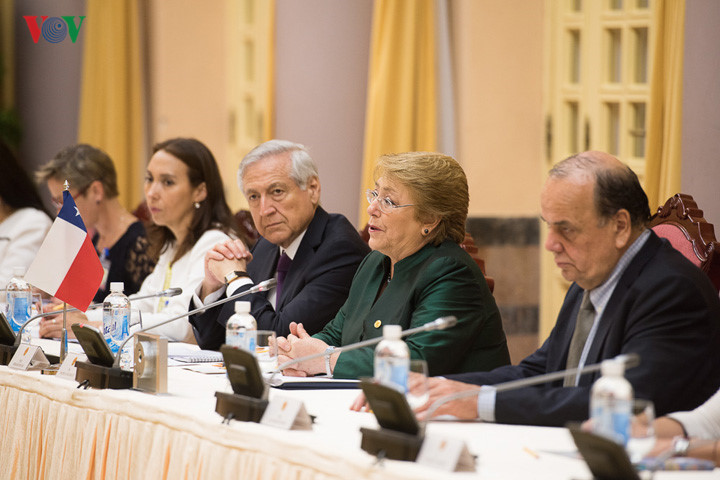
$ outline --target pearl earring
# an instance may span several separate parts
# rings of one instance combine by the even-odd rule
[[[424,229],[424,233],[426,236],[429,232],[429,231],[426,227],[426,229]]]
[[[199,209],[200,207],[200,203],[198,202],[194,202],[194,207],[195,209]]]

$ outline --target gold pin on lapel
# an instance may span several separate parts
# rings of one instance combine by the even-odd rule
[[[376,320],[374,323],[374,328],[380,328],[382,324],[381,320]]]

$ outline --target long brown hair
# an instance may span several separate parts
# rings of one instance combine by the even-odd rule
[[[205,182],[207,193],[206,199],[200,202],[200,207],[195,209],[188,232],[182,244],[179,245],[172,261],[173,263],[179,259],[192,248],[201,236],[210,229],[218,229],[226,233],[232,233],[237,235],[236,224],[225,198],[223,184],[215,158],[209,149],[201,142],[192,138],[173,138],[157,144],[153,148],[153,154],[161,150],[171,154],[187,166],[190,184],[195,187]],[[155,259],[175,241],[174,235],[168,227],[154,225],[149,228],[150,248],[150,253]]]

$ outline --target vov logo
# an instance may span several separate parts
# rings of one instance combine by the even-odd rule
[[[72,44],[76,42],[81,27],[85,16],[79,16],[79,22],[76,26],[75,20],[75,16],[50,17],[46,16],[23,16],[26,22],[34,43],[38,43],[41,32],[44,39],[50,43],[57,43],[62,42],[69,34]]]

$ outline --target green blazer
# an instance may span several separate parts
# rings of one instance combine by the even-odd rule
[[[415,334],[405,338],[412,359],[426,359],[430,376],[464,372],[489,370],[511,363],[499,312],[482,273],[471,257],[455,243],[447,241],[438,246],[427,245],[414,254],[395,264],[393,277],[379,297],[378,292],[390,272],[390,259],[375,250],[364,259],[354,277],[347,300],[333,320],[319,333],[313,336],[333,346],[346,345],[367,339],[382,336],[382,325],[399,324],[404,330],[422,325],[439,317],[453,315],[458,319],[457,325],[449,329]],[[335,378],[356,378],[374,375],[374,346],[340,354],[333,373]]]

